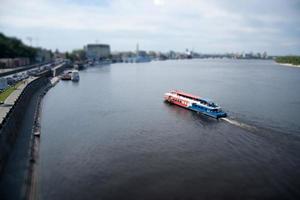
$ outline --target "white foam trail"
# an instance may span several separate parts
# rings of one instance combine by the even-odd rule
[[[254,126],[248,125],[244,123],[239,122],[235,120],[227,118],[223,118],[221,119],[231,124],[245,129],[252,130],[256,130],[256,128]]]

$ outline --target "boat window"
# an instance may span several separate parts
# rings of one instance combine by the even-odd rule
[[[212,102],[208,104],[210,105],[209,106],[213,107],[217,107],[218,106],[214,103]]]

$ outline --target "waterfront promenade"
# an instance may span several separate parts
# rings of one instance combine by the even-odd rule
[[[53,85],[59,81],[59,77],[55,77],[50,80],[50,76],[57,75],[63,71],[66,66],[65,63],[60,63],[52,68],[41,72],[21,81],[16,84],[10,94],[5,99],[4,97],[2,103],[0,106],[0,185],[0,196],[6,199],[18,199],[31,198],[35,193],[30,186],[34,185],[35,177],[33,171],[36,158],[35,145],[37,137],[34,137],[33,130],[36,125],[36,121],[38,117],[38,111],[43,94]]]
[[[23,80],[21,84],[8,96],[2,105],[0,105],[0,127],[2,127],[3,123],[4,123],[7,116],[10,112],[15,103],[18,99],[28,84],[37,79],[37,77],[30,77],[27,79]]]

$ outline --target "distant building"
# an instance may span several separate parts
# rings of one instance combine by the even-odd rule
[[[113,63],[120,62],[122,62],[122,54],[119,52],[112,52],[111,54],[111,58]]]
[[[254,58],[253,52],[249,52],[251,53],[246,53],[245,56],[246,59],[250,59]]]
[[[153,60],[157,58],[157,53],[154,51],[149,51],[148,53],[149,57]]]
[[[37,51],[36,56],[36,58],[35,58],[37,62],[47,62],[51,61],[52,58],[51,51],[49,50],[39,48]]]
[[[97,60],[102,59],[109,58],[110,54],[110,46],[105,44],[89,44],[84,47],[86,53],[86,57],[89,59],[92,59]]]
[[[121,55],[121,62],[127,62],[125,63],[132,62],[133,62],[134,53],[132,52],[122,52],[120,53]]]
[[[62,60],[66,59],[66,54],[62,52],[61,51],[60,53],[58,49],[56,49],[53,54],[53,60],[57,62],[61,62]]]
[[[30,63],[30,59],[26,57],[22,57],[20,58],[1,58],[0,61],[0,68],[12,68],[19,67],[27,65],[31,64]]]
[[[167,60],[168,58],[166,54],[165,56],[165,54],[160,52],[158,55],[158,58],[156,59],[161,60]]]
[[[188,49],[186,49],[185,55],[186,53],[186,58],[191,59],[192,57],[193,52]]]
[[[176,59],[176,53],[173,51],[169,51],[168,55],[167,55],[169,59]]]

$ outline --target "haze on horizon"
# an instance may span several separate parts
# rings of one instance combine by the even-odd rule
[[[202,53],[249,52],[261,52],[266,51],[272,55],[300,54],[300,0],[247,0],[243,1],[221,0],[101,0],[82,1],[78,0],[0,0],[0,31],[9,36],[14,36],[22,39],[26,44],[30,43],[25,39],[29,36],[33,38],[33,46],[40,46],[54,50],[66,51],[81,48],[86,44],[96,42],[110,44],[112,51],[134,50],[137,41],[142,49],[146,50],[167,51],[171,50],[183,51],[187,48]]]

